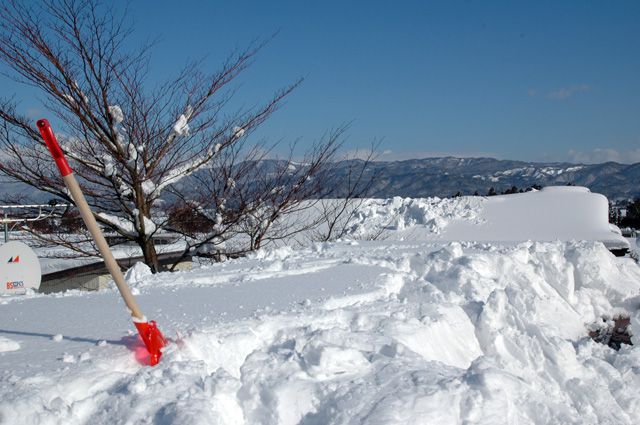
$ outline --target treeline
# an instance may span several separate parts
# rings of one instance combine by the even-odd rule
[[[640,198],[637,198],[626,203],[616,205],[610,204],[609,211],[609,222],[615,224],[622,228],[629,228],[640,229]]]
[[[494,187],[490,187],[486,193],[482,193],[477,190],[470,196],[491,196],[511,194],[522,193],[529,192],[533,190],[541,190],[542,186],[538,184],[535,184],[526,188],[519,188],[515,185],[510,188],[505,189],[501,191],[497,191]],[[464,195],[460,190],[453,195],[454,198],[464,196]]]

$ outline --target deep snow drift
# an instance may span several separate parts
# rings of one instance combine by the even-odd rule
[[[482,227],[481,208],[468,199],[430,203],[423,211],[379,219],[387,228],[383,240],[317,244],[304,249],[280,248],[260,251],[248,258],[198,268],[192,271],[151,276],[141,264],[127,274],[143,309],[172,340],[160,364],[153,368],[140,365],[144,353],[115,291],[1,298],[0,355],[0,423],[43,423],[310,424],[343,423],[393,424],[636,423],[640,412],[640,338],[617,352],[586,337],[589,330],[617,314],[631,315],[631,331],[640,336],[640,267],[630,258],[615,258],[601,243],[572,241],[499,243],[436,241],[456,219]],[[406,237],[410,234],[433,233],[433,240],[421,241]]]
[[[391,238],[449,241],[521,242],[529,240],[544,241],[557,241],[585,240],[602,241],[609,249],[629,249],[629,244],[617,229],[608,223],[608,200],[603,195],[590,192],[588,188],[573,186],[544,187],[539,191],[489,197],[465,197],[449,199],[430,198],[424,199],[396,198],[385,200],[368,200],[350,223],[349,236],[362,238],[374,235],[378,232]]]

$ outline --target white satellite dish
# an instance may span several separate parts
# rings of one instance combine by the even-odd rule
[[[37,291],[41,282],[41,269],[38,257],[32,249],[23,242],[12,241],[0,246],[0,294],[24,294],[30,288]]]

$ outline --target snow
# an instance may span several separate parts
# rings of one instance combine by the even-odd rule
[[[502,218],[491,211],[494,198],[459,198],[452,200],[394,198],[390,200],[369,200],[349,230],[360,239],[321,243],[299,248],[288,246],[260,250],[245,258],[195,267],[192,271],[154,274],[139,263],[126,274],[147,317],[156,320],[170,342],[158,367],[144,367],[144,351],[115,289],[47,295],[35,294],[0,298],[3,325],[0,329],[0,416],[2,423],[67,424],[153,423],[190,424],[311,424],[376,423],[393,424],[433,423],[511,424],[515,423],[634,424],[640,415],[640,293],[640,267],[631,258],[616,258],[599,242],[592,240],[489,241],[449,240],[460,225],[481,235],[490,220]],[[618,352],[586,336],[593,325],[621,314],[631,317],[634,346],[623,345]],[[580,208],[590,206],[591,193],[551,191],[537,199],[570,197]],[[531,225],[530,234],[545,235],[538,222]],[[381,229],[384,233],[376,240],[366,240]],[[530,198],[513,198],[516,206]]]
[[[449,199],[432,198],[422,199],[416,199],[395,197],[391,199],[381,200],[368,200],[361,206],[359,211],[348,224],[348,233],[350,237],[357,239],[366,239],[379,232],[386,231],[397,236],[399,231],[420,227],[424,231],[430,235],[441,233],[452,220],[470,221],[476,224],[478,223],[477,213],[482,210],[484,199],[477,197],[464,197]]]
[[[156,196],[159,196],[162,191],[168,186],[176,183],[200,168],[204,167],[207,161],[203,161],[203,158],[196,158],[170,170],[160,179],[160,182],[156,185],[155,192]],[[214,154],[208,153],[209,157]]]
[[[128,219],[105,213],[98,213],[97,215],[104,221],[117,228],[121,233],[129,235],[136,235],[134,224]],[[146,235],[151,235],[156,232],[157,228],[155,224],[150,218],[143,216],[144,227]],[[133,208],[132,213],[136,220],[135,226],[139,226],[139,210]]]
[[[43,275],[102,261],[100,257],[96,256],[86,257],[79,257],[73,252],[60,247],[41,247],[33,249],[40,258],[40,264]],[[140,257],[143,255],[142,250],[136,244],[121,244],[110,247],[116,259]],[[176,242],[164,245],[158,245],[156,248],[159,254],[179,251],[184,249],[185,245],[184,241],[178,240]],[[85,249],[91,249],[91,245],[87,245]]]
[[[128,148],[128,162],[130,163],[134,163],[137,161],[138,155],[138,151],[136,147],[133,143],[129,143]]]
[[[145,264],[141,262],[137,262],[134,266],[127,270],[125,277],[126,282],[131,286],[135,286],[136,284],[140,282],[144,279],[150,277],[152,274],[151,269]]]
[[[63,94],[63,98],[68,102],[73,105],[77,104],[73,96],[69,94]]]
[[[608,203],[607,198],[599,194],[590,193],[588,189],[579,187],[559,186],[561,187],[546,187],[540,191],[509,195],[491,197],[486,200],[481,217],[486,221],[481,226],[474,226],[467,222],[459,221],[448,227],[446,239],[451,240],[516,241],[535,240],[539,241],[568,240],[598,240],[605,243],[611,248],[621,248],[628,247],[627,242],[618,234],[612,232],[608,223]]]
[[[234,138],[241,138],[245,133],[245,129],[241,127],[237,126],[234,126],[233,130],[234,136]]]
[[[157,231],[157,227],[155,223],[149,218],[145,216],[143,216],[143,220],[145,231],[145,235],[149,236],[153,234]]]
[[[19,350],[21,345],[17,342],[8,338],[1,336],[0,337],[0,353]]]
[[[156,224],[148,217],[143,214],[142,216],[144,228],[145,235],[150,236],[156,232],[157,228]],[[135,222],[137,228],[141,228],[140,224],[141,224],[139,219],[141,214],[139,210],[136,208],[132,210],[132,215],[135,217],[136,223]]]
[[[121,124],[124,120],[124,115],[122,109],[117,105],[113,105],[109,106],[109,112],[112,118],[116,124]]]
[[[112,156],[108,155],[103,155],[103,161],[104,165],[103,174],[107,177],[112,177],[117,174],[116,173],[115,163]]]
[[[134,223],[126,219],[102,212],[97,214],[101,219],[113,226],[118,228],[122,233],[130,235],[135,235]]]
[[[127,197],[131,195],[132,193],[132,189],[129,185],[122,181],[121,180],[118,190],[121,197]]]
[[[189,133],[190,129],[188,123],[188,117],[183,114],[181,114],[176,122],[173,127],[173,132],[180,136],[187,136]]]
[[[489,197],[462,197],[450,199],[428,198],[424,199],[396,198],[388,200],[368,200],[349,224],[349,236],[353,238],[366,238],[379,233],[384,237],[438,241],[511,242],[523,242],[528,240],[547,241],[595,240],[603,242],[611,249],[629,248],[629,243],[608,222],[608,201],[603,195],[592,193],[586,188],[574,186],[546,187],[539,191]]]
[[[566,168],[552,167],[543,167],[539,168],[530,164],[529,166],[505,170],[496,172],[492,175],[485,176],[481,175],[475,175],[471,178],[480,179],[484,181],[488,180],[492,182],[499,182],[504,177],[508,177],[510,178],[514,176],[527,177],[533,177],[536,179],[541,179],[555,176],[559,176],[565,173],[574,173],[584,168],[584,166],[574,166]]]
[[[155,184],[151,180],[147,179],[148,180],[143,181],[141,187],[142,185],[142,190],[146,197],[150,195],[154,192],[156,188]]]
[[[221,143],[217,143],[208,149],[208,154],[211,158],[212,157],[219,152],[222,147]]]

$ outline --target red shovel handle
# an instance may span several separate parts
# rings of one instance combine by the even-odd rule
[[[37,126],[41,134],[63,177],[73,173],[57,140],[47,119],[42,119],[37,121]]]

